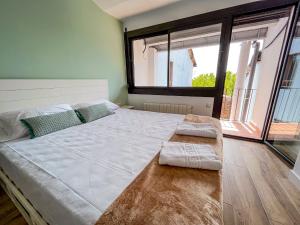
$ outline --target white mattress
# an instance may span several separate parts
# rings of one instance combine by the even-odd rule
[[[2,144],[0,148],[0,165],[8,175],[22,191],[49,224],[53,225],[81,225],[94,224],[105,210],[136,177],[158,152],[162,141],[168,140],[173,133],[178,122],[183,120],[185,116],[123,109],[118,109],[115,114],[90,123],[70,128],[31,140],[23,140]]]

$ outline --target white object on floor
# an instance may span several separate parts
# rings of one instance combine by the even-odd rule
[[[123,191],[149,163],[160,150],[161,142],[169,140],[178,123],[184,120],[184,115],[166,114],[124,109],[117,109],[114,114],[89,123],[61,130],[38,138],[26,140],[17,140],[0,144],[0,166],[15,184],[49,224],[78,225],[93,225],[106,209]]]
[[[216,138],[217,136],[217,131],[215,127],[212,124],[208,123],[195,123],[187,122],[183,122],[179,124],[178,123],[175,133],[181,135],[195,136],[211,138]]]
[[[216,154],[210,145],[202,144],[195,144],[176,142],[164,142],[162,145],[159,158],[159,165],[167,165],[183,167],[194,168],[213,170],[218,170],[222,169],[222,162]]]

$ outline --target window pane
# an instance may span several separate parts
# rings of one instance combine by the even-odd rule
[[[213,25],[192,29],[171,33],[170,56],[170,71],[169,80],[170,86],[177,87],[215,87],[220,42],[221,24]],[[158,50],[164,51],[166,47],[162,45]]]
[[[263,129],[269,102],[271,98],[273,85],[277,74],[277,68],[280,62],[282,48],[285,44],[285,35],[288,28],[289,16],[291,12],[291,7],[279,9],[246,15],[234,18],[229,52],[224,86],[222,100],[221,121],[224,134],[248,138],[261,139]]]
[[[277,149],[281,152],[292,161],[295,162],[300,151],[300,107],[299,103],[300,99],[300,19],[298,19],[296,30],[291,47],[289,54],[287,64],[283,76],[283,80],[279,91],[279,95],[277,100],[273,117],[270,129],[268,136],[268,141]]]
[[[133,47],[134,69],[134,78],[135,86],[148,86],[167,87],[167,73],[168,53],[167,48],[163,50],[159,50],[158,46],[162,45],[167,46],[168,40],[168,35],[164,35],[143,39],[133,41]]]

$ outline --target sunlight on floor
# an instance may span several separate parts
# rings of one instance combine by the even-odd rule
[[[252,138],[256,139],[260,139],[261,133],[261,132],[257,127],[250,123],[244,123],[236,121],[231,121],[221,120],[221,123],[223,131],[224,134],[242,137]]]

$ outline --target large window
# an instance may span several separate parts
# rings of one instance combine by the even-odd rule
[[[139,87],[197,87],[215,87],[219,54],[220,42],[222,23],[190,29],[174,32],[168,34],[133,40],[132,44],[133,52],[133,62],[134,86]]]
[[[288,0],[284,1],[276,0],[271,1],[259,1],[190,17],[127,32],[125,32],[125,45],[128,90],[129,94],[194,96],[209,97],[214,98],[213,112],[213,116],[219,118],[221,113],[224,88],[230,86],[229,90],[225,92],[225,94],[233,94],[233,82],[235,77],[231,67],[236,67],[237,65],[227,66],[228,56],[232,59],[232,55],[229,50],[232,39],[240,42],[247,38],[250,41],[259,40],[254,43],[261,48],[264,43],[260,42],[261,38],[265,35],[266,30],[262,28],[259,22],[267,20],[273,21],[275,19],[286,17],[286,12],[279,10],[289,7],[293,8],[292,15],[297,12],[296,8],[300,3],[296,0]],[[291,71],[295,66],[295,62],[294,58],[290,57],[288,68],[285,79],[285,84],[290,87],[293,79]],[[289,22],[282,30],[289,32],[291,23]],[[251,24],[256,24],[251,29],[246,30],[245,24]],[[261,55],[258,50],[257,56],[259,60]],[[235,50],[233,57],[238,57]],[[249,15],[258,15],[250,18]],[[248,64],[254,65],[255,63],[248,62]],[[292,22],[296,17],[292,16]],[[286,46],[286,40],[284,40],[284,46]],[[285,57],[279,57],[281,61]],[[272,41],[268,44],[268,45],[272,45]]]

